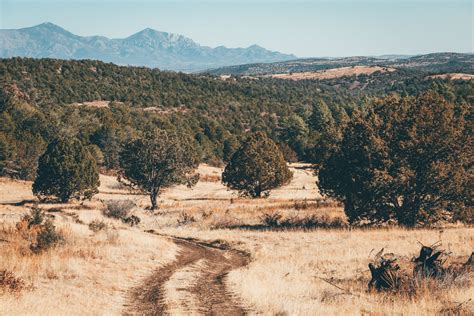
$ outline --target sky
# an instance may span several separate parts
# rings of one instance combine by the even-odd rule
[[[181,34],[205,46],[247,47],[256,44],[272,50],[294,54],[300,57],[332,57],[362,55],[369,56],[389,54],[419,54],[435,52],[473,52],[474,0],[291,0],[282,1],[268,0],[209,0],[205,1],[195,0],[140,0],[136,1],[86,0],[0,0],[0,28],[7,29],[27,27],[46,22],[52,22],[78,35],[100,35],[112,38],[124,38],[145,28]]]

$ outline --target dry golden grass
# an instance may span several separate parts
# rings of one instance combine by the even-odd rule
[[[366,292],[370,275],[367,266],[371,259],[369,255],[383,248],[398,255],[405,263],[420,251],[417,239],[429,245],[439,239],[439,232],[430,230],[408,230],[395,228],[380,230],[320,230],[309,232],[273,232],[222,230],[203,231],[199,230],[186,231],[169,229],[167,233],[210,240],[220,239],[228,241],[252,254],[252,261],[249,266],[229,273],[228,283],[234,292],[240,296],[249,308],[258,313],[272,315],[277,314],[300,315],[359,315],[363,314],[380,315],[432,315],[447,307],[453,307],[474,297],[474,286],[451,288],[439,293],[426,292],[419,297],[412,299]],[[445,247],[452,251],[457,261],[466,261],[474,246],[474,230],[470,228],[451,228],[444,231],[441,238]],[[332,279],[339,286],[350,291],[356,295],[348,295],[318,278]]]
[[[40,206],[48,210],[61,209],[54,213],[56,225],[66,238],[65,244],[38,255],[28,253],[27,244],[15,235],[14,225],[32,204],[16,205],[11,203],[33,199],[28,182],[0,179],[0,238],[9,242],[0,242],[0,270],[5,269],[26,281],[34,289],[24,290],[22,296],[0,295],[0,315],[31,314],[120,314],[126,301],[128,290],[136,285],[154,269],[174,260],[178,248],[170,241],[162,237],[144,233],[148,228],[164,234],[198,238],[209,241],[220,239],[250,253],[252,260],[248,266],[231,272],[224,282],[252,313],[301,315],[360,314],[383,315],[387,314],[430,315],[474,297],[474,285],[454,287],[442,292],[434,293],[428,289],[418,297],[410,299],[365,292],[370,276],[367,266],[371,251],[383,248],[394,253],[406,264],[419,250],[418,240],[426,244],[441,240],[446,249],[452,252],[453,260],[465,260],[474,249],[474,227],[448,227],[442,231],[425,229],[409,230],[398,228],[365,230],[361,229],[268,231],[251,228],[261,223],[260,216],[266,213],[278,212],[287,217],[294,216],[326,215],[330,218],[344,217],[341,207],[321,198],[315,185],[314,175],[302,165],[293,165],[295,174],[293,181],[286,187],[273,191],[268,199],[256,200],[239,198],[216,181],[200,181],[194,190],[181,186],[167,190],[159,199],[160,209],[153,215],[143,209],[150,204],[147,196],[130,192],[118,184],[113,177],[101,176],[100,194],[89,203],[45,204]],[[101,200],[129,199],[138,206],[133,213],[143,219],[139,226],[132,228],[120,222],[103,216]],[[176,288],[180,283],[193,282],[197,272],[191,267],[182,270],[167,283],[168,298],[182,301]],[[207,177],[219,175],[221,169],[203,165],[199,171]],[[87,227],[93,221],[104,222],[108,228],[95,233]],[[348,295],[318,278],[334,278],[334,283],[356,295]],[[178,223],[183,214],[193,217],[194,221]],[[193,298],[188,298],[191,307],[194,303]],[[466,312],[472,305],[463,306]],[[238,229],[240,225],[251,229]]]
[[[470,80],[474,79],[474,74],[458,73],[448,73],[446,74],[441,74],[428,76],[428,78],[451,79],[452,80]]]
[[[91,101],[79,103],[74,103],[70,105],[73,106],[81,106],[94,107],[98,108],[109,107],[109,105],[110,101],[107,101],[97,100],[95,101]]]
[[[330,79],[343,77],[358,76],[362,74],[370,75],[376,72],[392,72],[397,69],[377,66],[355,66],[353,67],[343,67],[330,69],[311,72],[300,72],[268,75],[273,78],[284,79],[296,80],[315,79]]]
[[[29,204],[22,206],[4,205],[7,203],[33,199],[27,182],[2,179],[0,183],[0,240],[0,270],[6,269],[25,281],[28,288],[22,291],[21,296],[7,294],[0,296],[0,315],[23,315],[27,314],[44,315],[77,315],[120,314],[126,301],[126,295],[129,288],[139,283],[145,276],[158,267],[174,260],[177,247],[165,239],[142,232],[137,229],[132,229],[118,222],[103,217],[100,210],[101,204],[95,201],[82,205],[78,204],[60,205],[39,205],[47,209],[61,209],[61,212],[54,212],[56,225],[65,238],[65,243],[36,255],[29,250],[29,244],[16,231],[15,224],[28,209]],[[88,228],[88,224],[97,218],[108,223],[108,229],[95,233]]]

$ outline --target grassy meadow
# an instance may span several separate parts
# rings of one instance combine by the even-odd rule
[[[221,168],[200,165],[201,181],[192,189],[180,186],[168,190],[159,197],[159,210],[152,214],[146,210],[150,202],[147,196],[127,191],[114,177],[101,175],[100,193],[90,201],[61,204],[39,204],[52,217],[58,230],[64,237],[64,243],[38,254],[32,253],[28,247],[28,241],[21,237],[15,225],[34,203],[30,182],[0,178],[0,270],[8,270],[23,282],[19,291],[2,291],[0,297],[0,314],[85,315],[120,314],[125,310],[129,297],[129,291],[155,270],[173,261],[180,252],[179,247],[164,235],[195,238],[210,242],[219,240],[250,254],[251,261],[248,265],[230,272],[224,281],[229,289],[242,303],[249,314],[280,315],[325,315],[332,314],[355,315],[432,315],[438,313],[468,314],[474,312],[474,286],[472,273],[436,286],[421,285],[415,296],[395,295],[391,293],[375,293],[366,291],[370,276],[367,265],[381,248],[396,255],[403,272],[411,273],[411,259],[419,253],[420,243],[430,245],[440,240],[444,249],[450,252],[449,261],[453,263],[465,262],[474,249],[474,228],[461,225],[428,229],[405,229],[396,227],[372,229],[350,229],[345,224],[346,220],[340,205],[323,199],[318,192],[312,172],[304,164],[292,164],[294,177],[290,184],[274,191],[267,199],[243,199],[220,184]],[[338,228],[317,228],[305,230],[300,228],[270,229],[265,225],[264,216],[277,213],[284,218],[302,219],[312,216],[323,221],[337,220]],[[131,200],[137,205],[132,213],[142,220],[134,227],[103,215],[104,203],[111,200]],[[166,290],[169,305],[178,294],[171,284]],[[187,277],[180,282],[192,282],[193,278]],[[179,315],[180,309],[169,309]],[[179,285],[180,280],[171,280]]]

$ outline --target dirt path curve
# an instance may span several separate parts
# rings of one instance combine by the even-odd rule
[[[174,314],[237,315],[247,314],[245,310],[238,301],[226,288],[224,280],[229,271],[248,265],[250,258],[249,254],[232,248],[226,244],[218,241],[209,244],[198,240],[173,237],[167,236],[181,248],[175,261],[158,269],[139,286],[131,290],[129,303],[126,308],[125,314],[153,315]],[[181,295],[173,295],[173,293],[181,293]]]

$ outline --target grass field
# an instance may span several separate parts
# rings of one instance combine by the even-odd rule
[[[340,206],[322,199],[317,190],[314,175],[302,165],[292,165],[295,177],[289,185],[274,191],[268,199],[252,200],[240,198],[219,183],[220,169],[204,165],[198,170],[204,175],[194,190],[181,186],[167,190],[159,199],[160,209],[152,215],[144,209],[150,204],[147,196],[131,193],[109,176],[101,176],[100,193],[90,201],[79,203],[39,205],[55,217],[55,224],[65,237],[64,244],[37,255],[31,253],[23,239],[16,234],[15,223],[34,205],[29,182],[0,179],[0,270],[8,270],[25,281],[27,287],[19,294],[3,293],[0,297],[0,315],[47,314],[74,314],[78,315],[121,314],[126,308],[130,291],[154,271],[174,261],[180,252],[180,247],[163,235],[195,238],[208,242],[219,240],[250,254],[249,265],[232,270],[224,280],[227,287],[250,314],[311,315],[341,314],[346,315],[383,315],[387,314],[432,315],[449,308],[462,314],[474,313],[474,287],[471,273],[460,279],[435,288],[427,286],[414,297],[366,292],[370,275],[367,266],[376,252],[382,248],[397,255],[401,267],[409,273],[411,268],[410,259],[419,253],[420,243],[431,244],[441,239],[444,248],[452,253],[449,258],[451,262],[464,262],[474,249],[474,228],[460,225],[436,229],[409,230],[400,228],[372,229],[359,229],[269,230],[262,226],[262,215],[278,212],[284,217],[303,218],[312,215],[326,219],[339,218],[344,223],[344,215]],[[187,312],[178,306],[183,294],[176,290],[198,278],[202,260],[173,274],[165,289],[170,312],[177,314]],[[138,206],[133,212],[142,219],[136,228],[102,216],[103,200],[132,200]],[[108,227],[96,233],[90,230],[88,224],[95,220],[104,222]],[[189,306],[195,301],[188,296]],[[150,229],[161,235],[147,233]]]

